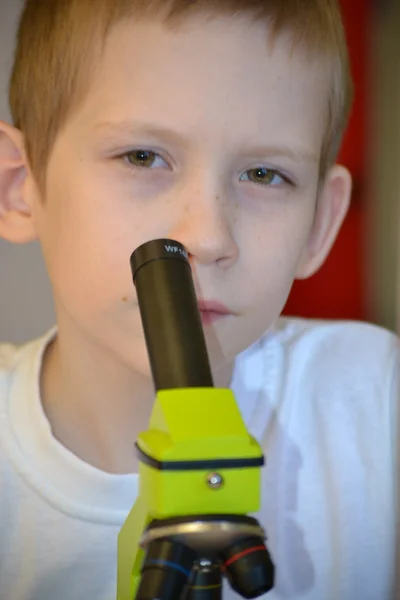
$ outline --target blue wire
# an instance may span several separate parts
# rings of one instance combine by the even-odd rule
[[[178,564],[160,559],[154,559],[152,560],[146,561],[146,565],[151,564],[155,564],[167,566],[171,568],[181,572],[188,577],[189,577],[191,572],[185,569],[185,568]]]

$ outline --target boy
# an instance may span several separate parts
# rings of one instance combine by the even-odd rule
[[[132,442],[147,425],[154,395],[129,262],[131,251],[150,238],[170,237],[184,244],[189,250],[216,386],[232,386],[249,429],[262,445],[268,462],[263,472],[263,505],[259,518],[266,531],[277,572],[275,588],[267,599],[342,600],[384,600],[393,597],[395,546],[395,415],[397,408],[399,347],[394,335],[363,324],[322,323],[279,318],[294,279],[309,277],[322,265],[346,213],[351,192],[351,176],[335,160],[350,106],[351,88],[344,36],[335,0],[201,0],[152,0],[27,0],[21,23],[10,94],[15,127],[0,124],[0,236],[16,244],[40,239],[54,293],[58,327],[42,338],[21,348],[1,347],[0,395],[1,409],[0,515],[1,521],[0,596],[12,600],[114,600],[117,535],[135,500],[138,482]],[[237,597],[226,587],[225,599]]]

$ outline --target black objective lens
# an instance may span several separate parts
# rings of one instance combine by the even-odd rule
[[[186,546],[166,539],[161,539],[150,543],[143,564],[141,581],[136,595],[135,600],[179,600],[188,584],[191,575],[192,565],[196,558],[196,553]]]
[[[173,240],[160,239],[143,244],[131,255],[131,269],[136,290],[153,378],[156,390],[195,387],[212,387],[213,383],[200,315],[187,252],[184,246]]]
[[[206,563],[199,563],[194,566],[188,590],[184,600],[222,600],[222,579],[221,566],[220,564]]]
[[[272,589],[274,585],[274,567],[267,549],[262,539],[258,537],[251,537],[240,541],[229,549],[224,556],[224,568],[225,574],[232,588],[241,596],[249,599],[258,597],[266,593]]]

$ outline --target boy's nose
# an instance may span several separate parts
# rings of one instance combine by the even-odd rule
[[[218,263],[222,267],[228,268],[237,260],[239,250],[234,235],[233,226],[235,221],[233,213],[234,207],[229,207],[229,203],[217,193],[207,195],[198,194],[187,197],[179,204],[180,208],[168,233],[169,238],[175,239],[184,245],[194,260],[200,264],[207,264]]]

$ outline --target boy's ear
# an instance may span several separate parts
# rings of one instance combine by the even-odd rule
[[[308,241],[296,271],[296,279],[305,279],[313,275],[321,267],[329,253],[335,241],[349,208],[352,189],[352,178],[350,173],[344,166],[334,165],[328,173],[319,193],[315,217]]]
[[[26,178],[30,176],[26,158],[23,137],[20,131],[4,122],[0,121],[0,236],[6,240],[15,243],[27,243],[37,238],[33,221],[31,208],[27,199]]]

